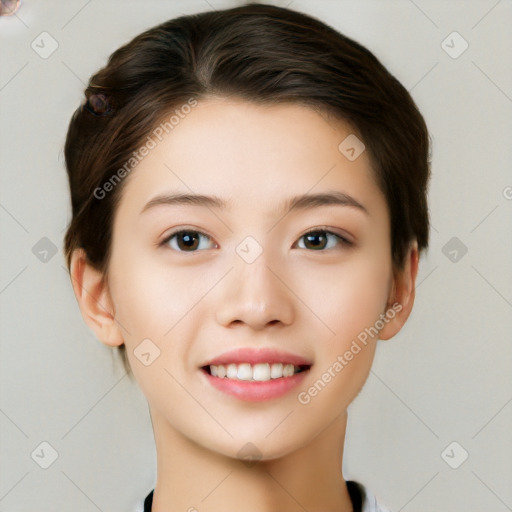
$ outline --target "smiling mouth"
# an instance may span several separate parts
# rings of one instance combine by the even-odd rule
[[[233,363],[225,365],[206,365],[201,369],[211,376],[216,378],[240,381],[258,382],[262,382],[291,377],[299,373],[305,372],[310,369],[311,365],[298,365],[278,363],[256,363],[258,364],[242,363],[238,364]]]

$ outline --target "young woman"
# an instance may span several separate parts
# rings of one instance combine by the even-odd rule
[[[407,91],[368,50],[319,21],[293,10],[251,3],[243,7],[180,17],[145,32],[112,54],[107,65],[90,79],[85,101],[71,119],[65,149],[73,213],[64,243],[73,287],[85,321],[104,344],[121,349],[127,371],[132,373],[148,400],[157,450],[157,482],[143,503],[146,512],[242,510],[246,512],[287,511],[385,511],[362,484],[344,480],[341,470],[348,408],[369,374],[378,339],[388,340],[402,328],[413,306],[419,253],[428,247],[429,222],[427,202],[429,138],[425,122]]]

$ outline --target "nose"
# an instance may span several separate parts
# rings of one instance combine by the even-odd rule
[[[264,252],[255,261],[248,263],[239,258],[234,260],[234,267],[220,284],[220,288],[217,297],[216,317],[219,324],[228,327],[245,325],[255,330],[261,330],[270,326],[289,325],[293,323],[296,311],[296,300],[290,289],[290,284],[286,282],[287,276],[271,265]]]

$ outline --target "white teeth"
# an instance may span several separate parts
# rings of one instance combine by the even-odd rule
[[[289,377],[293,375],[294,373],[294,366],[290,364],[288,364],[284,366],[283,371],[283,376],[285,377]]]
[[[271,377],[270,366],[267,362],[262,364],[258,364],[254,365],[253,370],[253,377],[252,375],[253,380],[258,381],[266,381],[270,380]]]
[[[240,380],[244,380],[248,381],[253,379],[253,371],[251,365],[247,363],[243,363],[243,364],[238,365],[237,378]]]
[[[238,374],[237,365],[235,364],[229,364],[226,369],[226,377],[232,379],[237,378],[237,372]]]
[[[260,363],[253,365],[246,363],[236,364],[232,363],[226,366],[224,365],[210,365],[210,374],[214,377],[248,381],[267,381],[274,379],[292,376],[300,370],[300,368],[292,364],[272,363]]]
[[[271,366],[271,378],[276,379],[274,378],[279,378],[283,376],[283,364],[281,363],[273,363]]]

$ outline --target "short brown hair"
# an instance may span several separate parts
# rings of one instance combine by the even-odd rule
[[[402,269],[410,241],[417,239],[419,251],[428,247],[429,223],[427,191],[430,176],[429,137],[425,122],[409,93],[369,50],[315,18],[289,9],[257,3],[251,3],[241,7],[178,17],[144,32],[112,54],[105,67],[92,76],[85,92],[86,100],[72,115],[65,145],[65,158],[71,194],[72,218],[66,233],[64,249],[68,266],[74,249],[83,248],[90,263],[107,275],[112,235],[113,216],[126,178],[100,199],[95,191],[112,178],[132,157],[134,151],[168,113],[193,98],[197,100],[210,96],[235,96],[251,102],[264,104],[293,103],[304,105],[349,123],[367,147],[376,181],[384,195],[390,212],[392,261],[395,270]],[[130,372],[124,345],[121,349],[124,366]]]

